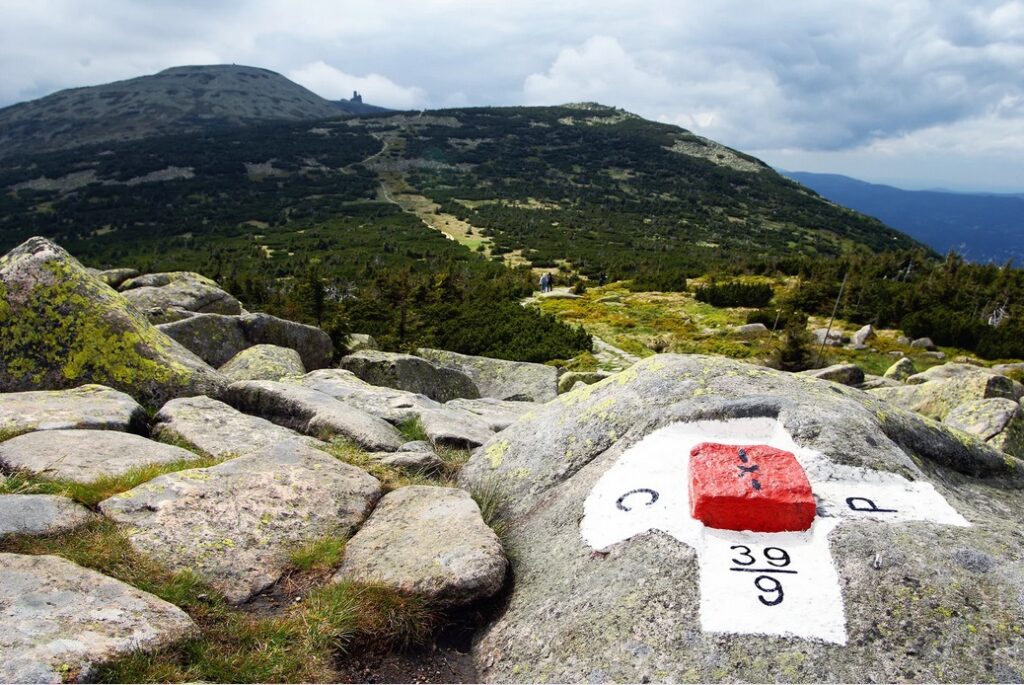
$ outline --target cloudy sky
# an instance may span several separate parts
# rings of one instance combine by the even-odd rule
[[[652,119],[674,123],[755,155],[780,168],[840,173],[905,187],[1024,192],[1024,0],[905,1],[901,0],[773,0],[760,6],[745,0],[413,0],[294,0],[290,1],[150,0],[0,0],[0,107],[62,89],[128,78],[183,64],[235,63],[266,67],[282,73],[327,98],[347,97],[357,88],[368,102],[396,108],[555,103],[590,100],[621,107]]]

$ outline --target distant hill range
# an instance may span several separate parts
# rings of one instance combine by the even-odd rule
[[[952,249],[974,261],[1002,263],[1012,258],[1017,265],[1024,264],[1024,195],[974,194],[939,191],[908,191],[889,186],[869,183],[842,175],[783,171],[784,175],[805,185],[830,200],[881,220],[887,224],[902,231],[942,253]]]
[[[386,110],[364,103],[356,93],[351,100],[330,101],[270,70],[239,65],[177,66],[148,76],[96,86],[63,90],[42,98],[0,109],[0,157],[18,153],[67,149],[94,143],[134,140],[159,135],[191,132],[219,127],[281,121],[301,121]]]

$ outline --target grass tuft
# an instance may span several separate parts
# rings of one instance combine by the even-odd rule
[[[290,562],[295,569],[305,572],[312,571],[325,571],[339,564],[344,554],[346,539],[339,537],[328,536],[311,542],[300,547],[290,553]]]
[[[337,438],[332,440],[322,449],[339,460],[362,469],[377,478],[386,492],[402,487],[414,485],[451,486],[458,471],[470,456],[470,451],[451,448],[440,448],[436,452],[445,464],[444,468],[437,474],[410,473],[384,464],[374,459],[349,440]]]
[[[399,432],[407,442],[418,441],[431,441],[425,430],[419,417],[413,417],[401,422],[396,426]]]

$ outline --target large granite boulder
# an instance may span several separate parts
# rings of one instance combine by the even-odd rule
[[[240,351],[220,367],[219,371],[232,381],[253,380],[270,380],[277,381],[287,377],[304,375],[306,371],[299,353],[294,349],[273,345],[259,344]]]
[[[184,462],[196,459],[198,455],[182,448],[156,442],[134,434],[107,430],[65,430],[34,431],[0,443],[0,466],[10,470],[19,470],[49,478],[84,483],[89,483],[101,478],[121,476],[135,469],[150,465]]]
[[[441,409],[444,405],[421,394],[387,387],[372,385],[361,379],[350,371],[342,369],[321,369],[297,378],[288,378],[287,382],[315,390],[394,424],[400,423],[418,418],[423,411],[433,409]]]
[[[51,683],[87,681],[94,667],[107,661],[139,651],[151,651],[166,647],[199,631],[186,613],[177,607],[150,594],[56,556],[0,554],[0,683]]]
[[[127,394],[104,386],[91,384],[67,390],[0,393],[0,440],[31,431],[66,429],[87,429],[140,432],[146,429],[147,419],[146,410]]]
[[[947,363],[934,366],[922,372],[911,375],[904,381],[909,385],[916,385],[932,381],[963,379],[981,376],[981,377],[1000,376],[1004,375],[992,369],[976,365],[964,363]],[[1024,385],[1016,381],[1011,381],[1013,399],[1020,399],[1024,394]]]
[[[306,370],[312,370],[324,368],[330,365],[334,354],[333,344],[329,335],[317,327],[283,319],[262,313],[247,313],[240,316],[240,322],[250,345],[266,344],[295,349],[299,354]]]
[[[421,348],[416,351],[419,356],[446,367],[457,369],[470,377],[478,389],[481,396],[504,400],[517,400],[543,403],[554,399],[558,393],[558,370],[554,367],[535,363],[517,362],[478,356],[465,355],[448,351],[425,348]]]
[[[224,379],[196,356],[151,325],[140,312],[121,295],[97,279],[60,247],[42,238],[32,238],[0,258],[0,385],[1,392],[69,388],[89,383],[99,383],[125,391],[143,403],[158,404],[174,396],[219,393],[225,385]]]
[[[850,386],[857,386],[864,382],[865,378],[864,372],[861,368],[854,364],[846,363],[832,365],[824,368],[811,370],[800,372],[801,375],[834,382]]]
[[[892,380],[903,382],[908,378],[916,373],[916,369],[912,360],[906,357],[902,357],[893,364],[884,372],[883,377]]]
[[[99,503],[101,512],[123,526],[132,546],[174,570],[191,569],[234,603],[244,602],[277,581],[289,566],[289,551],[325,536],[345,537],[362,522],[382,494],[379,482],[367,473],[308,446],[290,440],[206,469],[195,469],[165,475]]]
[[[396,428],[385,421],[354,406],[340,401],[314,389],[294,384],[270,381],[240,381],[229,386],[228,402],[240,411],[265,418],[277,424],[317,438],[345,437],[368,451],[394,451],[404,442]]]
[[[494,595],[503,585],[507,564],[505,555],[497,536],[482,520],[479,508],[467,492],[459,489],[423,486],[411,486],[398,489],[386,495],[361,529],[347,544],[343,562],[333,580],[384,584],[398,591],[421,596],[433,604],[446,606],[463,605]]]
[[[474,382],[463,372],[433,363],[427,360],[412,355],[371,350],[363,350],[342,358],[340,365],[371,385],[388,387],[424,395],[436,401],[443,402],[457,398],[478,398],[480,394]]]
[[[199,314],[170,323],[158,324],[158,329],[182,345],[215,369],[222,366],[237,354],[250,346],[240,321],[240,317],[217,314]]]
[[[243,311],[238,300],[220,288],[216,282],[200,274],[192,272],[169,272],[149,274],[124,281],[119,288],[126,298],[141,310],[160,308],[178,308],[199,313],[211,313],[231,315],[238,315]]]
[[[960,377],[892,388],[878,388],[867,391],[874,396],[901,407],[940,421],[944,419],[955,408],[970,401],[995,397],[1017,399],[1018,395],[1014,382],[1004,376],[984,374],[974,374]]]
[[[1024,410],[1018,402],[1003,397],[977,400],[960,405],[951,411],[944,420],[945,424],[976,436],[995,448],[1019,458],[1024,458]]]
[[[54,495],[12,494],[0,494],[0,538],[6,535],[49,535],[68,531],[98,519],[98,516],[83,506],[66,497]]]
[[[456,409],[475,416],[487,424],[490,429],[495,432],[503,430],[523,416],[538,408],[537,404],[530,402],[497,400],[493,398],[481,398],[479,399],[458,399],[447,402],[444,406],[449,409]]]
[[[185,445],[201,453],[222,459],[240,456],[266,448],[278,443],[296,441],[313,446],[324,445],[320,441],[258,417],[243,413],[224,403],[207,397],[193,397],[173,400],[164,405],[154,418],[153,437],[160,441]]]
[[[1024,620],[1019,524],[1024,511],[1024,465],[973,438],[848,387],[713,357],[658,355],[606,380],[559,397],[482,445],[459,475],[462,485],[501,503],[515,583],[506,606],[473,646],[479,679],[490,682],[801,681],[943,681],[1018,680],[1024,671],[1024,648],[1014,627]],[[781,516],[800,491],[815,513],[808,529],[764,534],[749,530]],[[711,528],[693,516],[692,503],[736,493],[727,527]],[[691,450],[701,445],[720,458],[703,463],[717,477],[690,479]],[[779,461],[763,461],[751,445],[766,445]],[[807,479],[807,491],[796,488],[798,473]]]

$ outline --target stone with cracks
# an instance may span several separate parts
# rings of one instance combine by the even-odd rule
[[[66,497],[55,495],[23,494],[0,494],[0,538],[6,535],[45,535],[59,533],[68,531],[98,519],[98,516],[83,506]]]
[[[388,387],[424,395],[436,401],[444,402],[457,398],[478,398],[480,394],[474,382],[463,372],[412,355],[371,350],[363,350],[342,358],[340,364],[341,368],[348,370],[371,385]]]
[[[272,345],[260,344],[242,350],[219,368],[220,372],[233,381],[252,380],[280,380],[286,377],[302,375],[306,373],[299,353],[293,349]]]
[[[316,390],[299,385],[270,381],[241,381],[230,385],[228,391],[228,402],[241,411],[265,418],[275,423],[311,436],[324,438],[339,436],[348,438],[364,449],[371,451],[394,451],[404,442],[397,429],[382,419]]]
[[[125,391],[143,403],[158,404],[174,396],[219,393],[226,384],[224,378],[181,345],[155,328],[125,297],[97,279],[63,249],[43,238],[32,238],[0,258],[0,386],[2,392],[70,388],[89,383],[99,383]]]
[[[116,477],[143,466],[189,461],[197,458],[196,454],[182,448],[157,442],[134,434],[107,430],[66,430],[33,431],[0,444],[0,466],[10,470],[20,470],[52,479],[88,483],[104,477]]]
[[[250,346],[238,317],[219,314],[202,313],[170,323],[159,324],[157,328],[178,342],[212,367],[216,368],[222,366],[237,354]]]
[[[930,381],[924,383],[893,388],[879,388],[866,391],[875,397],[909,410],[939,421],[943,420],[952,410],[961,405],[974,400],[996,397],[1016,399],[1016,389],[1012,380],[1003,376],[979,374],[962,377]]]
[[[87,429],[140,432],[146,429],[147,419],[146,410],[127,394],[104,386],[92,384],[66,390],[0,393],[0,440],[31,431],[66,429]]]
[[[433,409],[441,409],[444,405],[421,394],[391,388],[372,385],[355,376],[351,371],[340,369],[320,369],[297,378],[288,378],[286,382],[321,392],[342,402],[358,408],[372,415],[394,424],[418,418],[423,411]]]
[[[501,544],[493,531],[483,522],[479,508],[467,492],[461,489],[410,485],[387,494],[361,529],[347,544],[344,560],[333,581],[379,582],[396,590],[421,596],[437,606],[464,605],[496,594],[503,584],[507,563]]]
[[[500,493],[513,557],[514,588],[502,612],[473,645],[479,678],[485,682],[800,681],[977,681],[995,678],[992,668],[1011,681],[1024,671],[1024,647],[1013,627],[1024,619],[1019,522],[1024,515],[1023,464],[966,435],[846,387],[724,359],[700,356],[660,355],[645,360],[610,379],[563,396],[503,431],[479,449],[460,474],[459,483],[476,491]],[[801,448],[813,450],[836,469],[843,465],[928,484],[973,525],[965,528],[932,523],[851,522],[832,530],[827,542],[845,607],[846,645],[793,637],[705,631],[701,624],[698,554],[695,549],[656,529],[596,552],[583,539],[580,526],[588,496],[628,449],[663,427],[699,420],[733,420],[754,417],[777,420]],[[662,481],[646,483],[622,482],[623,489],[647,487],[661,490],[678,486]],[[650,500],[641,493],[628,503],[639,508]],[[744,578],[735,587],[753,588],[754,578]],[[721,573],[725,579],[753,574],[728,573],[727,564]]]
[[[914,365],[912,360],[906,357],[902,357],[888,368],[884,373],[882,377],[897,381],[904,381],[916,372]]]
[[[0,554],[0,656],[0,682],[51,683],[87,681],[97,665],[134,652],[158,650],[199,632],[187,613],[172,604],[121,582],[56,556]]]
[[[239,318],[247,338],[252,345],[273,345],[294,349],[299,353],[306,370],[320,369],[330,366],[334,353],[334,347],[329,335],[317,327],[287,320],[262,313],[246,313]]]
[[[534,410],[538,405],[531,402],[497,400],[492,398],[483,398],[475,400],[459,399],[453,400],[445,404],[447,408],[460,410],[475,415],[485,422],[491,430],[496,432],[503,430],[516,421],[522,416]]]
[[[153,435],[157,440],[186,445],[198,451],[221,459],[240,456],[283,442],[296,441],[314,446],[324,444],[319,441],[261,418],[243,413],[222,402],[205,397],[174,399],[162,407],[154,419]]]
[[[150,274],[130,279],[121,284],[120,289],[126,298],[141,310],[156,308],[179,308],[199,313],[211,313],[231,315],[241,314],[241,306],[238,300],[220,288],[216,282],[200,274],[192,272],[168,272]]]
[[[861,368],[854,364],[836,364],[820,369],[816,369],[800,372],[801,375],[834,382],[850,386],[856,386],[864,382],[865,378],[865,374]]]
[[[950,412],[944,420],[945,424],[976,436],[995,448],[1019,458],[1024,458],[1024,411],[1018,403],[1012,400],[1003,398],[991,398],[972,401],[959,406]]]
[[[517,400],[543,403],[554,399],[558,393],[558,373],[555,367],[535,363],[519,362],[467,355],[437,349],[419,348],[417,354],[440,365],[457,369],[470,377],[476,385],[481,396],[504,400]]]
[[[99,510],[122,526],[133,547],[175,570],[192,569],[233,603],[241,603],[275,583],[289,566],[289,551],[326,536],[345,537],[364,520],[381,494],[380,483],[366,472],[344,463],[319,450],[288,441],[212,467],[167,474],[102,502]]]

